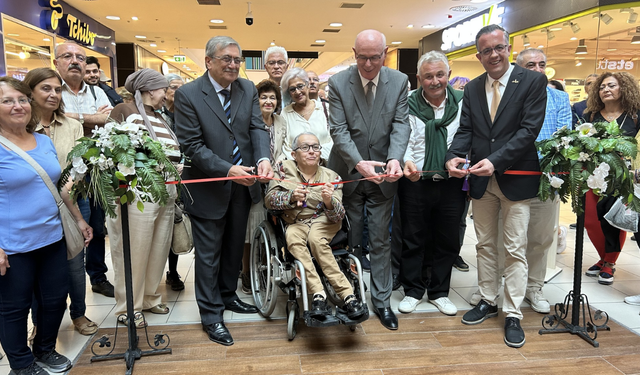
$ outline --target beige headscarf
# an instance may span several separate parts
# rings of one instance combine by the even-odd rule
[[[141,94],[141,91],[150,91],[168,87],[169,86],[167,81],[162,74],[152,69],[146,68],[135,72],[128,76],[125,83],[125,87],[129,92],[134,93],[135,103],[138,110],[152,138],[157,139],[152,126],[146,114]],[[171,137],[175,137],[173,133]]]

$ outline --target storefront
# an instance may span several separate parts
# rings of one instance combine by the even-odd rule
[[[563,82],[572,102],[584,99],[583,83],[586,76],[593,73],[599,74],[608,71],[625,71],[640,79],[640,3],[609,0],[577,0],[569,1],[543,0],[532,1],[522,0],[506,0],[484,12],[422,39],[420,45],[422,53],[433,49],[445,51],[450,60],[452,75],[473,78],[485,72],[476,57],[475,36],[480,28],[488,24],[499,24],[509,31],[512,48],[512,61],[516,59],[517,53],[527,48],[540,48],[547,54],[547,77]]]
[[[68,40],[72,40],[83,46],[87,55],[97,57],[106,76],[116,82],[115,32],[62,1],[56,0],[28,0],[18,1],[0,1],[0,30],[2,34],[0,41],[0,76],[8,75],[22,80],[28,71],[40,67],[48,67],[53,68],[54,52],[55,46]]]

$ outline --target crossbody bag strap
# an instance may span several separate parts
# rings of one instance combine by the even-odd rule
[[[45,171],[33,158],[20,148],[16,145],[4,137],[5,136],[0,135],[0,143],[7,147],[21,157],[31,165],[39,175],[49,189],[51,193],[56,201],[57,206],[60,208],[63,203],[63,201],[61,197],[49,176]]]

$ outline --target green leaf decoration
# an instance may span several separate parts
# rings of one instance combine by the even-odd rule
[[[144,205],[142,201],[138,201],[137,203],[137,207],[140,212],[144,212]]]

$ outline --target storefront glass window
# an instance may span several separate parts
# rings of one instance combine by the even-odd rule
[[[7,65],[7,75],[22,80],[26,74],[30,70],[41,67],[53,67],[52,62],[53,41],[54,37],[50,34],[37,29],[31,28],[5,18],[3,20],[4,29],[5,55],[4,57]]]

